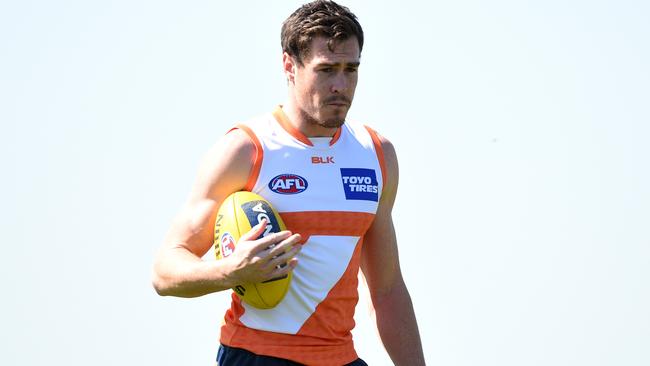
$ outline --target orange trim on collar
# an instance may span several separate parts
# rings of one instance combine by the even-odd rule
[[[313,146],[313,144],[307,136],[306,136],[291,123],[280,105],[276,107],[272,114],[284,130],[299,141],[309,146]],[[340,126],[335,133],[330,141],[329,145],[331,146],[338,141],[338,140],[341,135],[342,129]]]
[[[338,140],[340,137],[342,132],[342,128],[340,126],[335,133],[330,141],[329,145],[331,146],[335,144]]]
[[[309,146],[314,146],[311,142],[303,133],[293,126],[284,112],[280,105],[274,109],[272,114],[281,126],[292,136],[303,143]]]

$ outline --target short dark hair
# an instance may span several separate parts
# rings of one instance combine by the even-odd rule
[[[348,8],[329,0],[316,0],[300,7],[285,20],[282,26],[281,35],[282,50],[294,58],[301,66],[309,54],[311,42],[315,37],[322,36],[328,38],[328,48],[332,51],[338,42],[344,41],[352,37],[356,37],[361,52],[364,40],[362,28],[354,14]]]

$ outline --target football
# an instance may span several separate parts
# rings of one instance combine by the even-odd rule
[[[228,196],[219,208],[215,222],[214,233],[214,247],[217,260],[230,256],[236,249],[236,245],[240,237],[256,225],[263,219],[267,219],[266,229],[260,236],[260,238],[272,233],[280,232],[286,229],[281,217],[268,201],[255,193],[244,191],[239,191]],[[236,286],[232,289],[243,301],[252,306],[261,309],[269,309],[275,307],[284,297],[289,287],[292,276],[291,272],[283,277],[273,279],[260,283],[244,283]]]

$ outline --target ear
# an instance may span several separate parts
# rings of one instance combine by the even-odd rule
[[[283,65],[283,70],[285,74],[286,78],[289,83],[294,83],[297,64],[296,60],[293,59],[288,53],[284,52],[282,57]]]

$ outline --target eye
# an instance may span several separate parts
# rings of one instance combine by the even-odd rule
[[[322,72],[327,73],[331,73],[333,70],[333,68],[331,67],[325,67],[319,70]]]
[[[354,73],[358,71],[358,68],[356,67],[348,67],[347,66],[346,71],[350,73]]]

